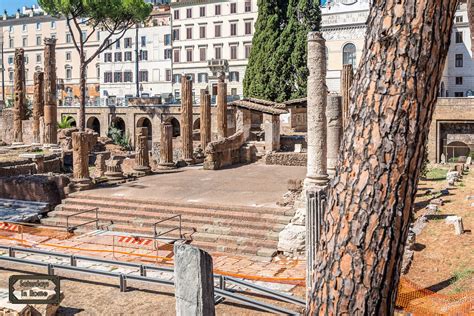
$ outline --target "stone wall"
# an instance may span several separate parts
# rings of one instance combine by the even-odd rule
[[[38,173],[37,166],[32,160],[28,159],[25,159],[12,162],[6,162],[0,163],[0,177],[8,177],[24,175],[33,175]],[[51,155],[44,158],[44,173],[59,173],[61,168],[61,162],[60,158],[55,155]]]
[[[293,152],[295,149],[295,144],[301,144],[303,149],[307,150],[307,143],[306,136],[302,135],[281,135],[280,140],[280,150],[282,151],[289,152]]]
[[[240,150],[244,142],[244,134],[242,131],[238,131],[238,132],[227,138],[216,141],[209,143],[205,151],[206,157],[204,164],[204,169],[211,170],[216,170],[235,164],[241,163],[241,155]]]
[[[11,108],[0,111],[0,140],[4,141],[5,143],[10,144],[13,142],[13,112]],[[33,130],[33,120],[22,120],[23,143],[28,144],[32,144],[34,139]],[[40,133],[41,139],[43,134],[43,126],[44,126],[42,117],[40,120]]]
[[[281,152],[270,152],[265,157],[265,164],[270,165],[296,166],[301,166],[305,167],[307,163],[307,153]]]
[[[34,176],[0,177],[0,198],[14,199],[31,201],[44,202],[48,203],[53,206],[61,203],[61,201],[65,196],[69,182],[68,177],[63,176],[32,175]]]

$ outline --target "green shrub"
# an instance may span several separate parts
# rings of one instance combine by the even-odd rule
[[[112,139],[113,143],[121,147],[125,150],[131,150],[130,137],[128,134],[124,135],[122,131],[113,125],[109,128],[108,134],[108,138],[109,137]]]

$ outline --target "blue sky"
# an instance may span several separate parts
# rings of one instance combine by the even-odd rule
[[[37,4],[37,0],[0,0],[0,14],[2,14],[5,9],[7,10],[9,14],[15,13],[17,9],[22,7],[25,6],[30,6],[33,4]]]

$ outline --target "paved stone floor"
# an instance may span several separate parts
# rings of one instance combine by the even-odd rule
[[[85,194],[103,195],[105,200],[108,197],[117,197],[152,200],[160,200],[176,202],[191,202],[213,204],[260,206],[274,206],[276,201],[278,201],[287,190],[287,183],[289,179],[304,179],[306,169],[302,167],[274,166],[258,164],[251,164],[215,171],[203,170],[201,166],[184,168],[173,171],[140,178],[136,181],[115,187],[96,189],[82,192],[77,195]]]

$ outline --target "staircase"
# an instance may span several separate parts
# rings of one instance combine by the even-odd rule
[[[66,226],[66,216],[94,208],[98,208],[99,225],[102,229],[147,235],[153,235],[153,223],[180,214],[182,218],[182,231],[186,238],[192,240],[192,244],[210,252],[219,252],[251,256],[272,257],[276,253],[279,233],[291,219],[294,213],[290,208],[278,207],[265,207],[212,205],[163,201],[146,201],[120,198],[106,199],[97,195],[81,194],[70,195],[55,211],[48,213],[49,217],[42,220],[46,224]],[[95,212],[88,212],[69,218],[69,225],[78,225],[95,219]],[[157,232],[164,232],[178,226],[178,218],[171,220],[165,221],[157,226]],[[95,223],[81,227],[81,230],[96,230]],[[163,236],[166,237],[179,237],[179,232],[175,231]]]

